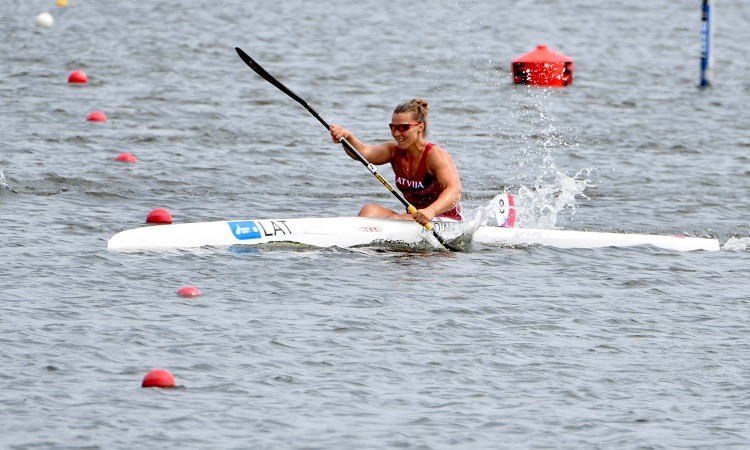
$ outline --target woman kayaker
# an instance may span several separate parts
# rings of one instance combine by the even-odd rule
[[[339,144],[343,137],[366,159],[375,166],[390,163],[395,175],[396,186],[407,200],[418,209],[415,214],[399,213],[386,207],[375,204],[365,204],[358,216],[408,219],[412,219],[423,225],[431,221],[458,221],[462,220],[459,202],[461,195],[461,183],[455,164],[447,151],[435,144],[426,141],[427,129],[428,102],[422,99],[414,99],[396,107],[389,125],[394,140],[375,145],[367,145],[356,138],[352,133],[338,125],[331,125],[330,132],[334,142]]]

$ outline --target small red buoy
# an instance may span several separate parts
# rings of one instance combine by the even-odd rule
[[[124,162],[135,163],[136,161],[136,157],[130,153],[124,152],[115,157],[115,161],[120,161]]]
[[[196,288],[192,286],[185,286],[176,291],[179,296],[188,298],[191,297],[196,297],[202,295],[200,291]]]
[[[87,81],[87,77],[85,73],[83,71],[79,70],[75,70],[69,75],[68,82],[71,83],[86,83]]]
[[[156,208],[149,213],[146,220],[147,223],[166,224],[172,224],[172,217],[170,213],[166,209],[160,208]]]
[[[513,82],[517,84],[525,84],[562,87],[571,84],[573,80],[574,63],[572,59],[563,54],[551,50],[545,45],[539,45],[536,49],[513,60],[511,65]]]
[[[171,388],[175,387],[175,379],[171,373],[164,369],[154,369],[146,374],[142,381],[142,386],[147,388],[151,387],[166,388]]]
[[[89,121],[100,122],[104,122],[108,121],[106,116],[103,112],[99,111],[93,111],[88,115],[87,120]]]

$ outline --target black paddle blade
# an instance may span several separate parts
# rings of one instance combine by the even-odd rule
[[[434,236],[443,247],[452,252],[461,252],[460,248],[457,247],[447,242],[433,229],[432,231]]]
[[[275,86],[289,95],[295,97],[299,98],[289,90],[282,84],[272,76],[240,48],[236,47],[235,48],[241,59],[251,68],[263,78],[268,81]]]

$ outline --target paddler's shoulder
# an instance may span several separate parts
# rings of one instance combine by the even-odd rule
[[[381,145],[385,147],[392,157],[395,155],[398,148],[398,145],[396,141],[386,141]]]
[[[427,157],[428,161],[431,160],[439,160],[445,158],[451,158],[449,153],[444,149],[438,145],[433,143],[428,143],[427,147],[429,147],[429,152],[428,150]]]

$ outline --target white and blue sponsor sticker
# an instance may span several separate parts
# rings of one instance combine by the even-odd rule
[[[227,222],[234,236],[239,240],[258,239],[262,237],[260,228],[255,221],[234,221],[230,222]]]

